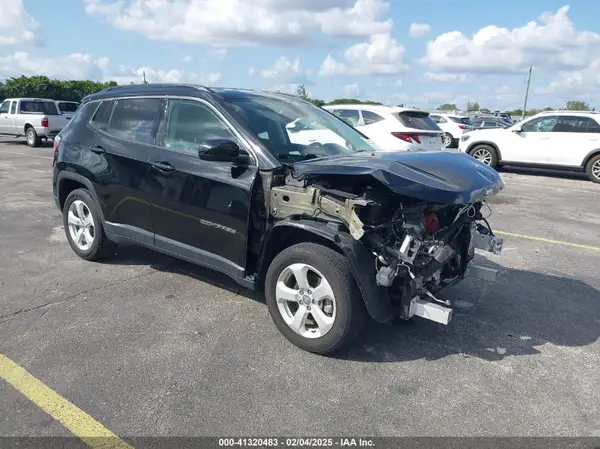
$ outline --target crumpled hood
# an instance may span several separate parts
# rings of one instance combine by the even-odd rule
[[[308,160],[293,164],[294,176],[300,179],[307,177],[331,175],[350,175],[359,176],[370,175],[398,194],[427,201],[446,204],[463,204],[477,201],[496,194],[504,188],[504,183],[496,170],[463,153],[441,151],[437,152],[424,152],[383,153],[359,153],[349,156],[338,156]]]

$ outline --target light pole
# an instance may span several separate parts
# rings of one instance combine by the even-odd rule
[[[528,71],[528,75],[526,85],[526,90],[525,95],[524,104],[522,112],[521,120],[523,120],[525,116],[528,98],[529,89],[531,80],[531,77],[533,66],[530,66]]]

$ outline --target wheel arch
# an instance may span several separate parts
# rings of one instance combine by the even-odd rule
[[[65,201],[71,192],[79,188],[83,188],[87,190],[98,207],[99,214],[102,224],[105,224],[104,216],[93,185],[90,180],[79,174],[70,172],[59,172],[57,179],[57,189],[59,206],[61,211],[63,210]]]
[[[596,156],[600,155],[600,148],[596,149],[595,149],[589,152],[583,160],[581,166],[585,169],[590,160]]]
[[[266,234],[262,248],[262,256],[259,263],[258,270],[257,285],[259,289],[263,289],[265,274],[272,260],[278,253],[295,244],[308,241],[323,245],[345,256],[350,263],[355,281],[362,295],[368,313],[374,320],[380,323],[388,322],[394,317],[388,288],[377,286],[375,282],[375,264],[372,255],[363,244],[353,238],[339,224],[306,219],[292,219],[288,218],[275,223]]]
[[[468,154],[470,154],[472,150],[476,147],[480,145],[487,145],[493,148],[496,152],[498,156],[498,162],[502,161],[502,155],[498,145],[493,142],[485,140],[483,141],[478,141],[470,144],[465,152]]]

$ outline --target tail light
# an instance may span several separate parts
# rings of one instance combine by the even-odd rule
[[[415,134],[410,134],[395,132],[390,133],[395,137],[404,141],[408,143],[411,143],[415,142],[420,144],[421,142],[419,136]]]
[[[46,128],[50,127],[49,126],[49,121],[48,117],[43,117],[41,120],[41,127]]]
[[[464,125],[460,124],[462,125],[458,125],[460,129],[464,130],[469,128],[467,127],[469,126]]]
[[[61,140],[60,136],[56,136],[53,141],[53,151],[54,149],[53,156],[53,166],[55,165],[58,158],[59,148]]]
[[[440,228],[440,224],[438,219],[436,215],[432,213],[430,213],[424,217],[423,226],[427,233],[433,233],[437,232]]]

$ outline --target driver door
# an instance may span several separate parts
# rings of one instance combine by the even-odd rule
[[[247,251],[247,235],[252,187],[257,174],[257,166],[239,167],[230,162],[208,161],[199,159],[199,151],[203,143],[211,139],[233,140],[245,151],[235,132],[216,109],[206,102],[193,98],[187,99],[168,99],[159,127],[158,146],[153,148],[148,159],[151,169],[151,210],[156,246],[236,276],[243,274]]]
[[[532,119],[523,123],[522,125],[517,125],[507,129],[503,132],[504,140],[500,148],[502,153],[503,159],[507,162],[514,162],[536,164],[549,164],[549,155],[553,144],[552,135],[552,131],[557,121],[558,117],[549,115]],[[521,132],[516,131],[520,128]]]

